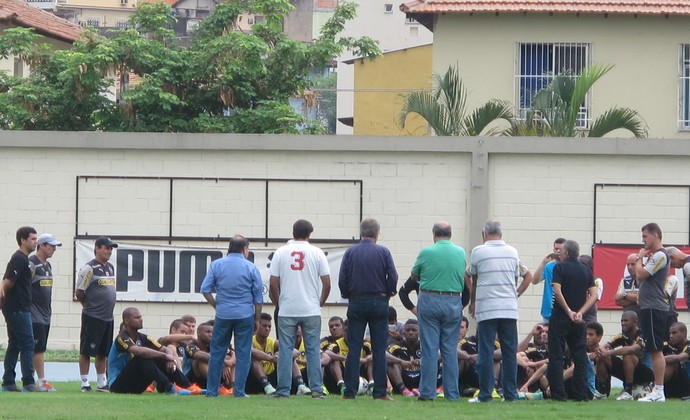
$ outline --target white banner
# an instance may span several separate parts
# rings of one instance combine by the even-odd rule
[[[197,248],[147,245],[118,242],[118,248],[114,248],[110,262],[115,266],[117,297],[117,301],[174,302],[206,302],[199,291],[209,265],[213,260],[221,258],[227,254],[227,248]],[[341,298],[338,286],[338,275],[342,258],[347,247],[340,246],[331,248],[321,248],[326,252],[331,271],[332,288],[326,303],[345,303],[347,300]],[[271,303],[268,296],[269,284],[269,257],[276,248],[268,249],[253,249],[254,261],[260,271],[263,282],[263,293],[264,303]],[[76,271],[75,280],[80,268],[94,258],[94,241],[75,240]]]

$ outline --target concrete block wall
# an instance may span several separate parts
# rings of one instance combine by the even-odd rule
[[[364,217],[376,217],[382,226],[380,243],[391,249],[403,283],[420,249],[431,243],[431,225],[442,218],[452,224],[454,241],[469,251],[481,242],[481,227],[489,217],[503,221],[506,240],[519,250],[524,261],[533,271],[559,235],[577,240],[585,252],[592,244],[594,183],[682,185],[690,176],[690,143],[684,140],[432,138],[401,138],[302,136],[136,134],[5,132],[0,139],[0,263],[4,265],[16,246],[14,235],[18,226],[28,224],[40,231],[53,233],[65,243],[51,260],[56,271],[50,346],[71,347],[78,345],[81,308],[72,298],[74,254],[72,239],[78,234],[145,235],[168,235],[170,186],[167,179],[91,179],[75,182],[78,176],[206,178],[175,180],[173,190],[173,234],[183,236],[229,236],[238,232],[250,237],[264,237],[265,179],[270,179],[269,230],[271,237],[290,237],[292,224],[297,217],[311,219],[315,226],[314,238],[339,239],[358,237],[359,184],[324,182],[328,180],[359,180],[363,183],[362,210]],[[660,223],[668,243],[687,244],[688,230],[688,191],[678,188],[605,188],[599,193],[597,226],[602,241],[640,243],[639,227],[651,219]],[[155,336],[165,335],[170,321],[188,312],[202,321],[214,316],[210,306],[202,304],[136,302],[144,315],[145,330]],[[532,286],[520,301],[520,333],[525,333],[541,318],[539,313],[542,285]],[[598,311],[608,336],[619,330],[620,311]],[[323,334],[327,332],[326,320],[333,315],[345,316],[345,306],[327,306],[324,310]],[[391,302],[398,310],[400,320],[410,316],[395,297]],[[79,192],[79,232],[75,230],[77,188]],[[131,302],[119,302],[115,310],[117,315]],[[280,180],[321,180],[317,182],[289,182]],[[215,178],[243,178],[242,182]],[[0,341],[7,341],[3,328]]]

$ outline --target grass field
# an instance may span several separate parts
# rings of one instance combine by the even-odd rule
[[[375,401],[365,397],[354,400],[342,400],[336,396],[331,396],[325,400],[314,400],[308,397],[293,397],[289,399],[270,399],[263,396],[254,396],[244,399],[221,397],[211,399],[201,396],[170,396],[158,394],[133,395],[122,395],[95,393],[81,394],[78,382],[54,383],[59,391],[54,393],[0,393],[0,418],[66,419],[71,418],[126,419],[167,418],[186,419],[207,418],[266,419],[282,420],[287,419],[395,419],[418,420],[465,418],[480,419],[608,419],[629,419],[677,417],[690,408],[690,403],[674,400],[663,403],[618,402],[614,400],[594,401],[587,403],[558,403],[550,401],[522,401],[510,404],[498,402],[483,404],[469,404],[465,398],[457,403],[450,403],[440,399],[433,402],[423,402],[399,396],[392,402]]]

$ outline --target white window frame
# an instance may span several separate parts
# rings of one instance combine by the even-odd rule
[[[393,12],[393,4],[391,3],[388,3],[384,4],[384,13],[387,14],[392,14]]]
[[[514,88],[516,109],[518,118],[525,118],[531,102],[531,98],[540,88],[545,86],[553,79],[554,75],[565,70],[571,70],[578,76],[582,69],[591,64],[591,44],[580,42],[517,42],[515,46]],[[579,113],[577,123],[577,129],[588,129],[591,123],[591,92],[589,92]]]
[[[678,54],[678,129],[682,131],[690,131],[690,43],[688,44],[680,44]]]

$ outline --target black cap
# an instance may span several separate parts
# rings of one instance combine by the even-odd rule
[[[118,246],[118,244],[113,242],[110,238],[105,236],[100,236],[95,242],[95,247],[100,247],[105,246],[115,248],[119,247]]]

